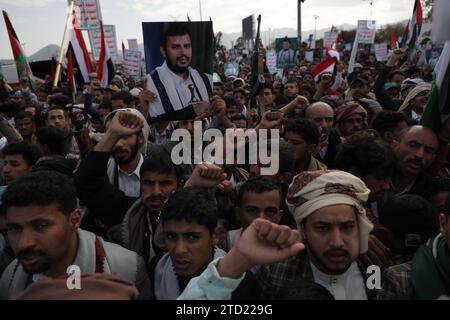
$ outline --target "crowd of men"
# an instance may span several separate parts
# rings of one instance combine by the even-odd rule
[[[0,89],[0,145],[2,157],[2,208],[0,216],[0,299],[80,298],[77,293],[63,289],[68,266],[76,265],[81,269],[88,298],[155,299],[163,300],[185,298],[361,300],[372,299],[444,299],[450,297],[450,182],[449,159],[450,123],[444,122],[439,133],[419,124],[431,91],[432,68],[403,60],[406,50],[395,50],[386,64],[374,63],[373,55],[367,50],[360,53],[353,72],[348,74],[348,55],[343,55],[334,74],[323,73],[316,80],[311,71],[321,60],[302,61],[278,75],[264,74],[265,81],[254,95],[251,58],[239,56],[239,77],[225,77],[223,65],[230,55],[218,54],[213,90],[206,102],[190,100],[195,118],[174,121],[168,117],[152,117],[151,107],[162,95],[149,89],[148,78],[135,82],[118,72],[107,88],[101,88],[98,79],[86,84],[74,102],[62,87],[52,87],[51,78],[38,82],[34,92],[29,89],[27,77],[21,79],[20,88],[9,90],[3,83]],[[211,162],[174,164],[172,151],[177,142],[170,141],[176,129],[185,129],[193,136],[195,121],[201,121],[203,129],[236,130],[258,133],[266,129],[280,129],[279,141],[259,139],[258,145],[278,143],[279,147],[279,171],[273,175],[262,175],[265,163],[224,164],[217,154]],[[169,47],[165,66],[181,81],[188,81],[190,56]],[[169,44],[181,37],[189,43],[187,35],[171,35]],[[200,147],[204,149],[216,141],[206,141]],[[299,236],[304,246],[294,244]]]

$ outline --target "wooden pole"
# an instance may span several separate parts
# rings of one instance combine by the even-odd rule
[[[59,58],[57,61],[57,66],[53,87],[57,87],[60,79],[61,73],[62,62],[64,54],[65,45],[67,38],[67,36],[68,26],[70,22],[70,18],[72,17],[74,6],[74,2],[75,1],[71,0],[70,4],[64,32],[60,50]]]

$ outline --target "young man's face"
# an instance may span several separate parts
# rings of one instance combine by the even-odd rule
[[[299,91],[298,86],[293,83],[287,83],[284,88],[284,95],[287,97],[294,97],[294,98],[298,96]]]
[[[237,102],[238,103],[244,106],[246,105],[247,101],[247,99],[243,93],[239,92],[234,94],[234,97]]]
[[[4,159],[4,166],[3,170],[6,184],[8,185],[15,180],[30,173],[31,173],[32,167],[25,159],[22,154],[17,154],[15,155],[6,155]]]
[[[295,157],[296,162],[301,162],[305,160],[307,159],[305,158],[310,158],[311,154],[307,144],[305,140],[298,134],[290,131],[285,132],[285,139],[292,147],[294,151]]]
[[[59,273],[72,263],[71,257],[67,255],[71,252],[70,248],[76,247],[76,233],[81,221],[81,217],[80,213],[77,209],[68,216],[61,212],[57,204],[41,206],[33,205],[25,207],[17,207],[13,206],[8,208],[6,214],[6,222],[8,230],[8,240],[19,262],[28,274],[32,274],[43,273],[47,275],[62,275],[54,272]]]
[[[54,127],[65,130],[66,131],[70,129],[70,125],[68,120],[63,110],[51,110],[48,112],[47,119],[48,125]]]
[[[416,127],[410,129],[400,140],[398,146],[394,149],[396,153],[398,161],[400,161],[401,166],[406,173],[414,176],[429,168],[435,159],[437,150],[439,146],[438,141],[434,133],[423,127]]]
[[[362,130],[364,126],[364,119],[363,115],[358,113],[359,114],[353,114],[342,120],[342,126],[344,130],[340,133],[343,137],[347,137],[352,135]]]
[[[35,125],[31,118],[25,118],[21,119],[17,119],[15,122],[16,129],[18,130],[22,137],[30,137],[35,131]]]
[[[141,198],[144,204],[151,212],[156,213],[160,213],[167,199],[176,191],[178,187],[178,183],[177,178],[175,173],[159,173],[150,171],[142,172],[141,179]]]
[[[273,91],[265,87],[264,92],[264,105],[267,107],[271,107],[274,101],[274,97],[275,98],[272,92]]]
[[[227,117],[229,118],[233,116],[238,115],[241,113],[241,108],[239,106],[235,105],[232,105],[228,107],[227,106],[226,111]]]
[[[273,84],[273,94],[274,96],[278,96],[281,92],[281,84],[277,81],[276,80]]]
[[[167,39],[166,47],[161,49],[162,54],[165,58],[170,69],[176,73],[185,73],[191,62],[192,58],[192,46],[190,36],[186,34],[182,36],[169,36]]]
[[[242,206],[236,209],[237,215],[241,223],[244,230],[256,219],[259,218],[265,219],[277,224],[280,222],[283,212],[280,208],[280,194],[278,190],[272,190],[267,192],[259,193],[249,191],[245,192],[242,199]]]
[[[124,165],[128,164],[134,160],[140,155],[139,153],[144,141],[144,138],[142,134],[133,134],[120,138],[114,147],[113,152],[112,150],[112,155],[118,165]]]
[[[354,100],[357,100],[365,98],[370,91],[370,87],[362,82],[360,81],[355,81],[351,86],[351,93]]]
[[[46,92],[42,91],[40,91],[38,95],[38,98],[39,102],[43,103],[47,102],[47,100],[48,94]]]
[[[92,101],[93,103],[100,104],[103,100],[103,94],[101,90],[96,90],[94,91],[93,92],[92,97]]]
[[[308,253],[312,263],[321,271],[330,275],[336,275],[344,273],[356,259],[359,254],[359,230],[356,218],[355,210],[352,206],[340,204],[326,207],[317,210],[307,218],[305,225],[302,227],[306,240]]]
[[[111,102],[113,109],[113,110],[124,109],[122,108],[127,108],[127,106],[123,100],[121,99],[117,100],[112,100]]]
[[[211,235],[209,230],[206,226],[198,224],[195,220],[188,222],[185,220],[169,220],[164,223],[163,227],[165,238],[165,243],[177,275],[184,277],[192,277],[200,275],[213,259],[213,252],[214,248],[218,242],[218,237],[215,233]]]
[[[219,85],[214,85],[213,89],[214,95],[216,95],[220,97],[222,97],[224,94],[224,90],[223,86]]]
[[[370,202],[379,201],[383,200],[386,192],[390,189],[391,183],[391,179],[389,178],[380,179],[376,177],[377,176],[373,174],[369,174],[364,178],[366,179],[363,179],[366,185],[371,191],[369,196],[369,200]]]

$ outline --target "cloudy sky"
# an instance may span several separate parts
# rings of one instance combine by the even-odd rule
[[[142,35],[141,22],[162,21],[185,21],[188,13],[193,21],[200,20],[199,0],[130,0],[124,1],[100,0],[104,24],[116,24],[119,47],[122,39],[137,38],[142,43]],[[48,44],[60,44],[63,33],[67,10],[67,0],[1,0],[0,9],[7,11],[20,40],[24,45],[26,53],[30,55]],[[261,14],[263,21],[261,29],[266,30],[286,27],[297,28],[297,0],[201,0],[203,20],[208,20],[212,16],[215,32],[221,31],[225,33],[240,32],[243,18],[252,14]],[[303,30],[314,30],[314,20],[313,15],[318,15],[317,29],[325,28],[346,23],[351,24],[356,24],[358,19],[369,19],[371,14],[370,5],[370,0],[306,0],[302,7]],[[410,18],[412,11],[414,0],[373,0],[373,18],[380,24],[390,23]],[[0,59],[10,59],[12,55],[3,19],[1,17],[0,28]]]

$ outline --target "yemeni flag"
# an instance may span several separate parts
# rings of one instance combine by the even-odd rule
[[[330,73],[334,75],[336,71],[336,58],[330,55],[327,55],[326,59],[316,66],[312,71],[312,73],[317,84],[319,80],[319,76],[324,73]]]
[[[28,77],[28,86],[33,92],[35,88],[34,77],[30,67],[27,61],[26,56],[14,29],[9,18],[8,14],[3,10],[3,14],[6,26],[7,31],[10,41],[13,54],[15,61],[19,79],[24,76]]]
[[[410,55],[411,55],[415,48],[416,41],[417,41],[420,35],[423,22],[423,14],[421,2],[420,0],[416,0],[414,5],[413,16],[409,22],[406,30],[407,32],[404,42],[405,45],[408,46],[408,51]]]
[[[76,14],[73,13],[69,23],[68,30],[68,41],[65,48],[65,56],[67,57],[69,51],[73,52],[72,53],[72,58],[73,68],[77,68],[78,72],[77,82],[81,85],[86,83],[90,83],[90,79],[89,74],[95,71],[88,51],[81,31],[78,27],[79,25]]]
[[[73,57],[72,50],[67,51],[67,65],[66,74],[69,82],[68,91],[70,98],[71,96],[74,102],[77,94],[77,87],[76,83],[75,78],[73,63]]]
[[[434,132],[439,133],[441,126],[450,116],[450,45],[450,41],[446,41],[443,51],[435,68],[433,84],[428,102],[421,119],[421,124],[432,129]]]
[[[105,36],[103,21],[100,21],[101,39],[101,49],[99,59],[97,66],[97,76],[102,88],[106,88],[108,86],[114,75],[114,67],[111,59],[107,51]]]
[[[393,49],[398,47],[397,39],[395,33],[393,29],[391,32],[391,48]]]

